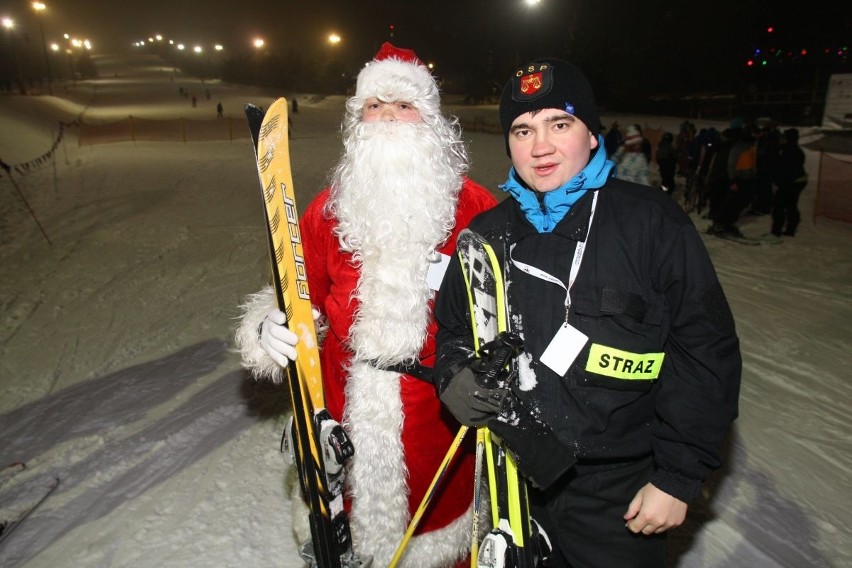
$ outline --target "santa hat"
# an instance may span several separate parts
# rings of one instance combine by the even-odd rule
[[[640,143],[642,140],[642,136],[639,131],[635,126],[631,125],[628,129],[625,136],[624,141],[624,145],[631,145]]]
[[[357,79],[355,98],[363,101],[372,96],[384,101],[404,101],[412,103],[423,115],[434,115],[440,113],[440,97],[437,82],[426,66],[412,50],[399,48],[385,41],[374,58],[360,72]]]

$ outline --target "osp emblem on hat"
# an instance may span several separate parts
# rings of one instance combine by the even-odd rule
[[[540,59],[517,68],[502,89],[499,107],[500,124],[507,141],[508,152],[508,139],[513,121],[523,114],[546,109],[558,109],[574,116],[584,123],[595,136],[599,135],[600,121],[595,102],[594,93],[588,80],[579,68],[561,59]]]
[[[513,99],[520,102],[531,101],[547,93],[551,90],[553,83],[552,67],[546,63],[538,63],[521,68],[517,70],[513,78]]]

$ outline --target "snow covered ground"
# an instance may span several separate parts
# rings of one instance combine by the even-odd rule
[[[128,142],[80,147],[71,127],[54,153],[23,175],[0,178],[0,467],[22,460],[28,467],[15,475],[0,476],[0,521],[26,505],[55,477],[61,485],[0,547],[0,565],[9,568],[99,567],[103,568],[300,567],[290,529],[286,466],[277,447],[288,402],[282,389],[247,381],[229,344],[239,302],[266,280],[267,264],[256,173],[249,139],[206,142]],[[799,235],[780,244],[751,247],[705,237],[736,318],[745,357],[740,416],[726,448],[727,464],[711,479],[684,526],[673,533],[671,568],[852,567],[852,420],[852,384],[848,379],[852,322],[852,225],[812,218],[813,180],[802,198],[804,220]],[[79,117],[106,122],[127,117],[215,119],[215,104],[222,100],[226,115],[242,120],[241,107],[249,101],[266,107],[276,94],[176,76],[155,67],[129,69],[116,59],[101,80],[55,90],[56,97],[0,96],[0,157],[11,165],[27,163],[49,151],[61,122]],[[313,101],[301,97],[291,142],[295,185],[304,208],[340,152],[341,97]],[[494,189],[509,167],[501,135],[469,132],[474,178]],[[676,132],[682,117],[617,117],[621,123],[638,122]],[[751,236],[767,232],[769,220],[748,217],[740,227]],[[176,93],[180,85],[199,94],[197,109]],[[450,112],[489,114],[494,108],[449,108]],[[808,170],[816,177],[818,155],[808,150]],[[708,222],[695,216],[701,231]]]

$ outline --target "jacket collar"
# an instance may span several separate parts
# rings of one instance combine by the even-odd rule
[[[577,202],[586,194],[587,190],[600,188],[605,184],[615,164],[607,158],[602,137],[599,134],[598,138],[599,144],[597,150],[588,163],[579,173],[562,186],[546,193],[539,193],[529,188],[521,181],[513,167],[510,169],[507,181],[499,187],[511,195],[519,204],[522,212],[531,225],[540,233],[552,233]]]

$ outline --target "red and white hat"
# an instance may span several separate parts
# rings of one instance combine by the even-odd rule
[[[624,140],[624,145],[631,145],[638,144],[642,142],[642,136],[638,129],[632,124],[627,130]]]
[[[362,100],[372,97],[385,101],[406,101],[411,103],[424,115],[438,114],[440,110],[440,97],[437,83],[427,67],[412,50],[399,48],[385,41],[374,58],[360,72],[357,79],[355,98]]]

